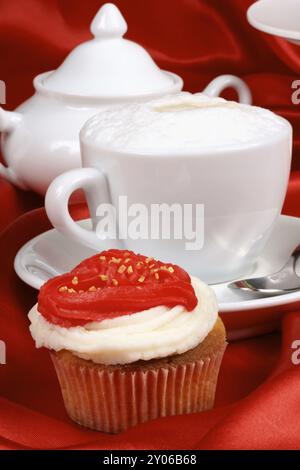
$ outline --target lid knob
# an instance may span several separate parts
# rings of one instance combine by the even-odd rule
[[[111,3],[107,3],[102,6],[96,15],[91,25],[91,31],[93,35],[97,38],[107,38],[122,37],[126,33],[127,29],[127,24],[123,16],[117,6]]]

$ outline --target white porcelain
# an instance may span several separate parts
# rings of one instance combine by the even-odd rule
[[[300,305],[300,291],[276,297],[264,297],[258,294],[232,290],[228,288],[227,284],[212,285],[218,298],[220,312],[226,324],[230,338],[235,339],[272,330],[274,324],[273,320],[285,312],[291,311]],[[16,273],[27,284],[34,288],[39,289],[43,283],[52,277],[70,271],[73,267],[84,259],[95,254],[95,250],[89,248],[67,238],[54,228],[32,239],[21,248],[16,256],[14,265]],[[246,273],[249,277],[269,274],[279,269],[299,241],[300,233],[300,219],[280,215],[273,229],[270,239],[253,267]],[[76,222],[80,228],[91,228],[91,220]],[[260,312],[269,312],[268,322],[262,324]]]
[[[191,204],[194,209],[197,204],[204,204],[204,245],[202,249],[187,251],[185,239],[154,240],[153,238],[134,240],[130,238],[120,241],[120,246],[169,262],[174,262],[182,266],[193,275],[197,275],[207,283],[220,282],[243,276],[262,250],[271,232],[273,225],[281,211],[287,187],[291,161],[292,129],[288,122],[263,110],[246,109],[242,107],[231,111],[236,119],[243,119],[243,113],[251,113],[251,124],[257,112],[262,113],[260,125],[271,120],[271,134],[254,134],[248,143],[236,143],[225,146],[197,146],[188,150],[163,150],[139,152],[123,151],[101,146],[97,138],[97,124],[101,127],[102,117],[108,118],[108,114],[96,116],[86,124],[81,133],[82,156],[83,168],[63,174],[53,181],[46,194],[45,205],[48,216],[53,225],[67,237],[96,249],[103,247],[110,248],[116,246],[116,241],[107,239],[100,241],[98,233],[81,229],[71,218],[68,209],[69,198],[78,189],[85,190],[95,230],[99,221],[96,214],[99,204],[110,203],[117,209],[119,205],[119,196],[126,196],[128,207],[136,203],[145,205],[150,212],[152,204]],[[200,107],[199,119],[215,123],[215,116],[219,118],[218,127],[222,127],[228,120],[227,102],[222,102],[219,108],[212,109],[213,113],[203,118],[203,106]],[[204,97],[188,98],[183,94],[173,100],[192,99],[202,101]],[[232,138],[236,138],[237,128],[231,125]],[[130,121],[130,112],[123,118],[129,120],[134,129],[133,115]],[[125,228],[119,217],[118,224],[122,232]],[[156,112],[156,105],[151,104],[149,109]],[[171,119],[172,129],[176,124]],[[274,132],[275,121],[278,126]],[[214,143],[214,134],[210,136]],[[238,132],[243,132],[243,125]],[[150,119],[154,119],[150,112]]]
[[[300,7],[299,0],[259,0],[248,8],[247,16],[249,23],[257,29],[270,34],[281,37],[295,44],[300,45]]]
[[[164,94],[173,89],[175,77],[166,72],[160,70],[147,51],[138,44],[123,38],[127,30],[127,24],[118,8],[113,3],[102,6],[91,24],[91,33],[95,38],[78,46],[71,52],[59,68],[44,78],[44,84],[47,90],[87,97],[103,97],[115,99],[130,96],[141,96],[151,94]]]
[[[22,189],[30,189],[43,195],[54,178],[65,171],[81,166],[79,139],[79,132],[84,123],[99,110],[114,106],[123,102],[144,101],[168,94],[176,93],[183,88],[183,80],[176,75],[159,69],[145,49],[138,45],[122,38],[127,29],[127,25],[116,5],[106,4],[100,10],[93,21],[91,28],[94,39],[78,46],[56,71],[44,73],[34,79],[35,95],[17,108],[15,112],[9,112],[0,108],[0,132],[2,132],[2,153],[7,166],[0,164],[0,175]],[[233,87],[237,92],[241,102],[251,103],[251,94],[246,84],[237,77],[227,75],[216,78],[209,86],[206,93],[217,96],[224,88]]]

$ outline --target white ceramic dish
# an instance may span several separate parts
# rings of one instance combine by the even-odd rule
[[[262,108],[241,105],[197,94],[181,93],[150,104],[127,105],[116,111],[100,112],[87,122],[80,134],[83,168],[64,173],[54,180],[48,189],[45,200],[45,208],[51,224],[67,237],[97,250],[99,246],[99,239],[107,240],[105,247],[117,246],[113,238],[101,224],[107,209],[104,204],[110,204],[116,211],[115,219],[123,238],[124,248],[141,253],[149,253],[155,258],[169,261],[182,266],[192,275],[196,275],[207,283],[218,283],[244,276],[263,248],[282,209],[288,185],[291,161],[292,128],[289,122]],[[187,239],[183,233],[178,237],[153,236],[147,232],[150,225],[158,228],[160,223],[153,220],[150,214],[154,208],[155,203],[170,208],[175,204],[184,212],[184,205],[189,204],[192,209],[191,222],[194,227],[197,219],[197,233],[198,245],[186,246]],[[93,232],[80,229],[72,220],[68,211],[68,200],[79,189],[84,189],[94,227]],[[143,206],[142,218],[146,236],[127,236],[130,223],[124,213],[139,210]],[[201,203],[204,212],[195,217],[195,209]],[[177,229],[183,229],[182,221],[173,219]],[[199,247],[202,229],[204,242],[201,251]],[[126,197],[126,208],[121,202],[121,196]],[[132,147],[125,147],[128,140],[133,141]],[[168,225],[168,215],[164,214],[164,223]],[[120,125],[114,125],[117,118]]]
[[[56,70],[38,75],[34,80],[35,94],[13,112],[0,108],[1,151],[6,165],[0,164],[0,175],[17,186],[26,190],[30,189],[44,195],[51,181],[61,173],[81,166],[79,131],[88,119],[101,110],[111,108],[125,102],[146,101],[181,91],[184,81],[175,74],[160,70],[146,50],[136,43],[123,38],[127,30],[127,24],[121,13],[115,5],[109,3],[102,6],[91,24],[91,32],[94,38],[76,47]],[[237,91],[240,102],[251,103],[251,93],[246,83],[236,76],[222,75],[213,80],[204,91],[208,95],[218,96],[226,87],[232,87]]]
[[[280,296],[264,298],[260,295],[246,293],[229,289],[226,284],[212,285],[218,297],[220,311],[227,328],[229,339],[236,339],[269,332],[276,328],[283,313],[299,308],[300,304],[300,291]],[[39,289],[43,283],[51,277],[68,271],[85,258],[93,255],[95,251],[66,238],[56,230],[52,229],[32,239],[21,248],[15,258],[15,271],[23,281],[34,288]],[[286,216],[280,216],[267,245],[255,266],[249,270],[249,276],[258,276],[273,272],[280,268],[291,252],[300,241],[300,219]],[[91,227],[90,219],[77,223],[82,227],[87,228]]]
[[[270,34],[281,37],[300,46],[300,4],[299,0],[260,0],[253,4],[248,10],[247,15],[249,23],[257,29]]]

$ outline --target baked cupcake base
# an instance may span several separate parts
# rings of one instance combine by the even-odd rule
[[[213,408],[217,380],[221,362],[226,346],[225,328],[219,317],[214,327],[202,343],[195,348],[182,354],[148,361],[138,361],[132,364],[107,366],[84,360],[65,350],[58,352],[50,352],[58,376],[67,413],[73,421],[88,428],[108,433],[118,433],[138,424],[161,417],[204,411]]]

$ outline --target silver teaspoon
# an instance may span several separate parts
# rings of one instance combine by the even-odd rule
[[[300,261],[297,266],[297,262],[300,257],[300,245],[293,251],[293,252],[284,266],[280,270],[273,274],[266,276],[241,280],[230,283],[228,287],[235,289],[240,289],[244,291],[260,293],[271,296],[287,294],[300,289]]]

